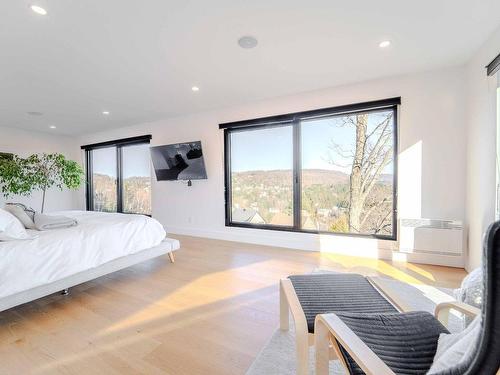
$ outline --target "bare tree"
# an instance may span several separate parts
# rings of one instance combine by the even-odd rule
[[[377,233],[388,228],[388,221],[391,210],[388,214],[386,209],[380,209],[392,203],[392,198],[379,193],[376,197],[370,196],[380,177],[385,167],[391,162],[393,154],[393,144],[392,113],[384,113],[378,123],[374,127],[369,126],[368,119],[373,120],[374,116],[363,114],[343,117],[340,126],[349,126],[354,127],[356,133],[355,144],[349,149],[342,148],[331,139],[330,146],[330,151],[340,157],[344,164],[343,166],[331,153],[328,158],[328,162],[344,168],[351,164],[351,172],[349,186],[349,209],[348,213],[349,231],[354,232],[361,232],[363,228],[368,226],[370,231]],[[344,161],[352,159],[352,164]]]

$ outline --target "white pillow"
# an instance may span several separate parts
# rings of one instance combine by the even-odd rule
[[[454,294],[455,298],[459,301],[478,308],[481,308],[483,297],[483,274],[482,267],[478,267],[468,274],[463,280],[461,284],[460,288],[454,290]],[[472,320],[469,316],[465,316],[464,321],[464,327],[470,324]]]
[[[468,274],[463,280],[460,288],[454,290],[454,295],[457,300],[479,308],[481,308],[482,301],[483,277],[482,267],[478,267]]]
[[[0,208],[0,241],[5,241],[21,239],[29,239],[34,238],[28,234],[24,226],[15,216],[8,212]]]
[[[443,333],[439,336],[437,349],[434,358],[432,366],[429,370],[428,375],[440,373],[442,371],[458,365],[469,358],[472,354],[473,350],[475,350],[480,336],[481,328],[481,319],[478,315],[466,329],[459,333],[447,334]]]
[[[29,216],[23,208],[15,204],[6,204],[5,208],[4,209],[8,212],[15,216],[24,226],[27,229],[36,229],[35,226],[33,219]]]

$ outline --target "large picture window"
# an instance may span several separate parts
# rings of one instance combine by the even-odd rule
[[[233,226],[317,233],[328,233],[369,236],[384,239],[396,239],[396,211],[397,125],[397,108],[400,103],[400,97],[385,100],[290,114],[220,125],[225,133],[226,225]]]
[[[151,173],[149,143],[152,136],[143,136],[83,146],[81,148],[85,150],[86,160],[87,190],[86,198],[87,202],[87,210],[109,212],[151,214]]]
[[[293,126],[282,126],[278,127],[261,128],[231,132],[231,153],[232,221],[236,223],[270,224],[278,226],[293,226]]]

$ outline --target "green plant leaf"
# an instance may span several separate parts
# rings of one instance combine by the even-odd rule
[[[66,159],[64,155],[57,153],[48,154],[44,153],[31,155],[26,158],[22,158],[16,155],[11,160],[0,160],[0,191],[6,198],[15,195],[20,195],[29,196],[35,191],[45,191],[52,187],[74,189],[78,189],[84,181],[84,173],[83,169],[77,162]]]

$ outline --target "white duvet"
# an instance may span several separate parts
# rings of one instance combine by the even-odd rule
[[[77,219],[78,225],[74,227],[40,232],[29,230],[30,234],[36,235],[36,239],[0,242],[0,298],[42,285],[59,280],[79,272],[93,268],[120,257],[136,253],[145,249],[159,245],[166,235],[164,228],[157,220],[141,215],[93,212],[87,211],[64,211],[51,213],[55,215],[62,215]]]

